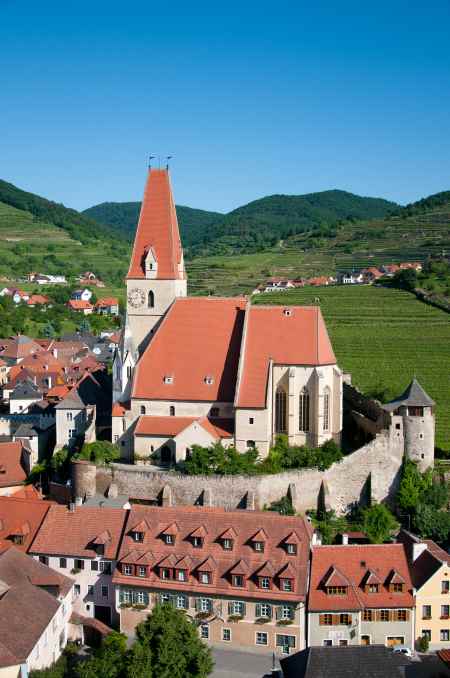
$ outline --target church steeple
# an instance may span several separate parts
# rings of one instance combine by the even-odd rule
[[[148,278],[164,280],[183,280],[186,276],[184,266],[182,249],[175,206],[172,195],[169,174],[167,169],[150,169],[148,175],[138,224],[135,236],[134,246],[127,280]]]
[[[127,286],[127,322],[135,346],[142,349],[151,337],[154,330],[176,297],[187,296],[187,282],[176,211],[171,188],[168,169],[149,169],[129,270],[126,278]]]

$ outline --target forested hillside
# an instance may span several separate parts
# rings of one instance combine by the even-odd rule
[[[290,236],[302,233],[314,227],[319,227],[332,234],[336,226],[343,222],[382,217],[398,208],[396,204],[382,199],[361,197],[344,191],[332,190],[299,196],[285,195],[273,195],[252,202],[225,215],[179,206],[177,210],[181,233],[187,256],[218,254],[250,253],[269,247]],[[83,213],[108,225],[121,228],[128,233],[133,233],[139,216],[140,203],[104,203],[88,209]]]
[[[138,220],[141,206],[141,202],[128,202],[124,203],[106,202],[84,210],[83,214],[101,223],[120,229],[131,239],[134,234]],[[176,207],[181,236],[184,246],[188,247],[201,241],[210,228],[217,227],[224,218],[223,214],[178,205]]]

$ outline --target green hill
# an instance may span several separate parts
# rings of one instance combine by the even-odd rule
[[[258,251],[265,247],[274,245],[280,240],[317,226],[332,231],[337,224],[343,221],[382,217],[398,208],[397,204],[382,199],[361,197],[344,191],[333,190],[299,196],[285,195],[273,195],[252,202],[225,215],[181,206],[177,206],[177,211],[183,243],[185,247],[187,256],[212,254],[217,252],[227,254]],[[103,203],[85,210],[84,214],[101,222],[112,226],[121,228],[128,233],[133,233],[137,223],[141,203]]]
[[[92,270],[108,284],[114,287],[121,285],[128,265],[130,246],[121,236],[93,223],[93,233],[87,230],[86,221],[78,224],[75,211],[69,210],[71,220],[62,225],[57,225],[49,219],[39,218],[30,211],[22,210],[0,201],[0,276],[14,282],[32,271],[53,274],[64,274],[68,277],[74,277],[85,270]],[[51,215],[57,222],[62,223],[57,215]]]
[[[109,225],[122,230],[129,238],[133,238],[138,220],[141,206],[141,202],[128,202],[124,203],[110,202],[105,202],[87,209],[83,214],[103,224]],[[205,235],[212,226],[220,224],[224,217],[222,214],[178,205],[176,207],[182,241],[185,247],[197,244],[202,241]]]

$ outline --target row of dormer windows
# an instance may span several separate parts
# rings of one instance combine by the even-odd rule
[[[205,540],[203,537],[190,535],[188,539],[194,548],[202,548],[205,544]],[[219,538],[222,548],[227,551],[232,551],[234,547],[234,540],[230,538]],[[164,543],[171,546],[176,544],[177,539],[175,534],[162,533],[161,537]],[[261,541],[250,540],[253,550],[258,553],[264,553],[265,549],[265,542]],[[283,546],[285,551],[289,555],[297,555],[297,544],[284,542]],[[145,533],[140,531],[131,531],[132,540],[138,543],[143,543],[145,538]]]
[[[327,595],[336,596],[346,596],[348,591],[348,586],[327,586],[326,591]],[[388,585],[387,587],[390,593],[401,593],[405,592],[405,583],[396,582]],[[381,588],[382,588],[380,584],[377,583],[373,584],[369,584],[363,587],[365,592],[369,594],[375,594],[380,593]]]

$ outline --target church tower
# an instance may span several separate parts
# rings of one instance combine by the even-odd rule
[[[126,279],[127,289],[127,322],[134,345],[138,350],[149,341],[153,331],[175,299],[187,295],[187,282],[176,212],[171,189],[169,174],[167,169],[150,169],[148,176],[134,243],[130,266]]]
[[[176,297],[185,297],[187,293],[187,280],[175,206],[173,199],[168,169],[149,169],[147,180],[134,242],[130,266],[126,279],[127,292],[126,319],[122,341],[114,359],[113,376],[113,401],[126,400],[129,396],[134,367],[157,326]]]

